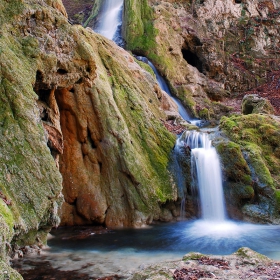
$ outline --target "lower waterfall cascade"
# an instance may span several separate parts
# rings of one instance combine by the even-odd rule
[[[186,148],[191,150],[192,179],[198,182],[193,182],[198,188],[200,200],[201,214],[202,219],[207,220],[222,221],[226,220],[222,182],[222,177],[220,163],[216,150],[211,144],[207,133],[204,133],[196,131],[186,131],[176,140],[176,152],[180,151],[181,148]]]

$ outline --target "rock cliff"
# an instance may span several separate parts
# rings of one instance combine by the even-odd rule
[[[235,99],[239,94],[263,84],[268,78],[267,74],[274,70],[278,70],[279,60],[279,40],[280,36],[279,23],[279,13],[280,5],[278,1],[249,0],[239,1],[228,0],[180,1],[125,0],[124,18],[125,22],[124,33],[127,43],[127,48],[134,52],[146,55],[157,67],[170,83],[173,93],[181,99],[185,105],[189,107],[195,116],[207,119],[214,119],[229,113],[233,109],[227,106],[233,104],[227,100]],[[279,106],[279,95],[277,100],[273,100],[275,106]]]
[[[4,260],[7,253],[12,249],[17,250],[20,246],[45,243],[47,234],[50,228],[59,224],[58,210],[63,225],[102,223],[108,226],[140,226],[154,220],[167,220],[172,218],[172,213],[164,206],[167,201],[177,200],[177,191],[171,180],[167,169],[169,157],[175,138],[160,121],[166,117],[161,105],[159,90],[153,76],[139,66],[131,55],[108,40],[81,26],[69,24],[65,10],[60,1],[18,1],[0,1],[0,51],[1,75],[0,86],[1,106],[0,131],[1,135],[0,162],[1,166],[0,187],[0,259]],[[62,211],[59,209],[63,201]]]
[[[217,138],[215,141],[216,148],[220,154],[223,165],[224,183],[225,195],[229,212],[231,217],[254,222],[279,224],[279,215],[280,203],[279,196],[280,192],[279,175],[280,153],[279,155],[280,121],[279,117],[267,115],[252,114],[236,116],[222,117],[220,125],[221,135],[229,138]]]

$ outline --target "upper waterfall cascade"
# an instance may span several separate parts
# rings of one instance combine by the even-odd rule
[[[103,4],[101,9],[100,14],[102,14],[102,19],[98,21],[94,28],[95,31],[100,34],[111,40],[114,40],[114,36],[115,38],[117,32],[120,28],[122,24],[122,16],[123,0],[105,0]]]
[[[209,139],[208,134],[195,131],[185,131],[177,141],[176,146],[191,149],[192,165],[192,172],[196,173],[191,177],[196,178],[199,192],[202,219],[208,220],[223,221],[226,219],[222,184],[222,180],[220,162],[215,148],[211,146],[211,142]]]

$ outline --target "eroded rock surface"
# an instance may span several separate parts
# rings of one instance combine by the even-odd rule
[[[175,279],[179,280],[184,279],[248,279],[256,280],[269,279],[276,279],[279,277],[280,269],[280,263],[271,260],[264,256],[244,247],[239,249],[238,251],[231,255],[227,256],[219,256],[203,255],[199,253],[190,253],[184,256],[181,261],[177,261],[162,263],[146,267],[139,271],[129,278],[131,280],[142,280],[146,279],[157,280],[168,280]]]
[[[242,113],[246,115],[249,114],[254,113],[256,114],[261,113],[268,114],[272,114],[274,113],[274,109],[269,101],[269,100],[266,99],[262,97],[260,97],[256,94],[249,94],[251,95],[246,95],[243,97],[242,104]]]

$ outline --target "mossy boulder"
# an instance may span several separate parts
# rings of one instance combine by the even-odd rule
[[[8,280],[6,279],[13,280],[23,280],[22,276],[15,270],[10,267],[7,263],[0,258],[0,279],[3,280]]]
[[[272,114],[274,113],[274,109],[270,102],[267,99],[259,97],[258,96],[257,94],[250,94],[244,96],[242,102],[242,113],[246,115],[249,114],[257,114],[261,113],[268,114]]]
[[[225,188],[226,194],[230,203],[243,208],[242,210],[244,217],[257,221],[270,222],[277,222],[279,218],[279,202],[278,195],[280,187],[279,180],[279,170],[280,158],[277,153],[280,144],[278,139],[280,139],[280,123],[278,118],[267,115],[251,114],[249,115],[238,115],[229,117],[222,117],[220,124],[220,129],[231,141],[225,140],[217,141],[217,149],[220,155],[223,166],[223,172],[225,179]]]

